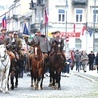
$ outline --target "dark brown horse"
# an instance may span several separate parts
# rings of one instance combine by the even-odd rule
[[[8,53],[10,57],[11,63],[10,70],[9,75],[10,73],[10,79],[11,87],[10,87],[12,90],[16,87],[18,86],[18,79],[19,71],[20,67],[19,69],[20,64],[19,61],[20,63],[20,58],[17,52],[15,52],[17,51],[13,49],[9,51],[8,49]],[[15,80],[14,81],[14,79],[15,79]],[[15,83],[14,84],[14,82],[15,82]]]
[[[42,89],[43,80],[44,76],[44,69],[45,71],[44,64],[44,57],[42,52],[41,51],[39,44],[37,44],[33,43],[33,53],[31,59],[31,66],[30,64],[31,68],[31,80],[32,84],[30,85],[33,85],[34,89],[38,89],[38,90]]]
[[[52,46],[54,46],[52,48],[54,49],[54,53],[53,51],[52,55],[50,55],[50,58],[48,63],[47,64],[48,68],[49,66],[50,74],[50,84],[53,88],[54,89],[61,89],[60,83],[61,77],[61,72],[63,68],[65,65],[64,56],[63,58],[62,51],[63,47],[62,46],[62,40],[61,42],[57,42],[55,40]]]

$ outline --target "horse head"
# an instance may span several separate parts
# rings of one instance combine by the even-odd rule
[[[3,62],[6,58],[7,50],[6,51],[6,47],[3,43],[1,46],[0,44],[0,58]]]
[[[58,41],[54,41],[53,45],[54,43],[54,47],[53,47],[55,51],[54,52],[58,54],[59,55],[60,55],[63,49],[63,44],[62,46],[63,42],[61,41],[56,42]]]
[[[41,51],[39,43],[37,43],[33,42],[33,53],[35,57],[38,57],[40,55]]]

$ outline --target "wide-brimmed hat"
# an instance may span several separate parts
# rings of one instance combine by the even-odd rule
[[[35,35],[42,32],[40,30],[39,31],[38,29],[35,34]]]
[[[55,33],[60,33],[60,31],[55,31]]]
[[[14,32],[12,31],[7,32],[10,34],[14,34]]]
[[[6,31],[7,29],[6,28],[2,28],[1,31],[2,33],[2,31]]]
[[[56,32],[51,32],[51,34],[56,34]]]
[[[29,36],[30,35],[23,34],[23,37],[28,38]]]

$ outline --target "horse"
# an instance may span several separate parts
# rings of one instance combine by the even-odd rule
[[[43,89],[42,84],[43,86],[44,71],[45,73],[44,62],[44,57],[42,52],[41,51],[39,44],[33,43],[33,54],[32,54],[30,63],[31,65],[30,64],[31,68],[31,86],[35,87],[34,88],[34,89],[38,89],[39,90]]]
[[[10,56],[11,63],[9,75],[10,81],[11,86],[10,87],[11,90],[15,90],[13,89],[18,86],[18,80],[19,70],[19,66],[18,62],[19,60],[19,56],[15,48],[15,46],[11,45],[7,45],[6,48],[7,46],[7,51],[9,56]],[[15,79],[15,80],[14,81],[14,79]],[[15,83],[14,84],[14,82],[15,82]],[[8,86],[9,86],[9,85],[8,84]]]
[[[0,47],[0,70],[1,78],[0,91],[5,92],[3,93],[8,93],[8,80],[10,67],[11,63],[10,58],[7,52],[7,50],[5,44],[1,44]],[[3,87],[4,84],[4,89]]]
[[[53,50],[54,48],[54,53],[53,51],[52,55],[49,56],[49,61],[46,66],[49,67],[50,75],[50,82],[49,86],[52,86],[53,89],[59,89],[57,90],[61,89],[60,81],[61,79],[61,72],[65,65],[65,61],[63,56],[62,53],[63,46],[62,45],[62,41],[60,42],[54,41],[54,42],[52,46]]]

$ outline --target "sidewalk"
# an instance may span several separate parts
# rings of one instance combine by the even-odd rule
[[[88,74],[93,76],[98,77],[98,75],[97,70],[89,71],[89,66],[87,66],[87,71],[85,72],[82,70],[79,71],[79,73],[81,73]],[[76,68],[75,66],[73,70],[75,72],[76,71],[77,73]]]

